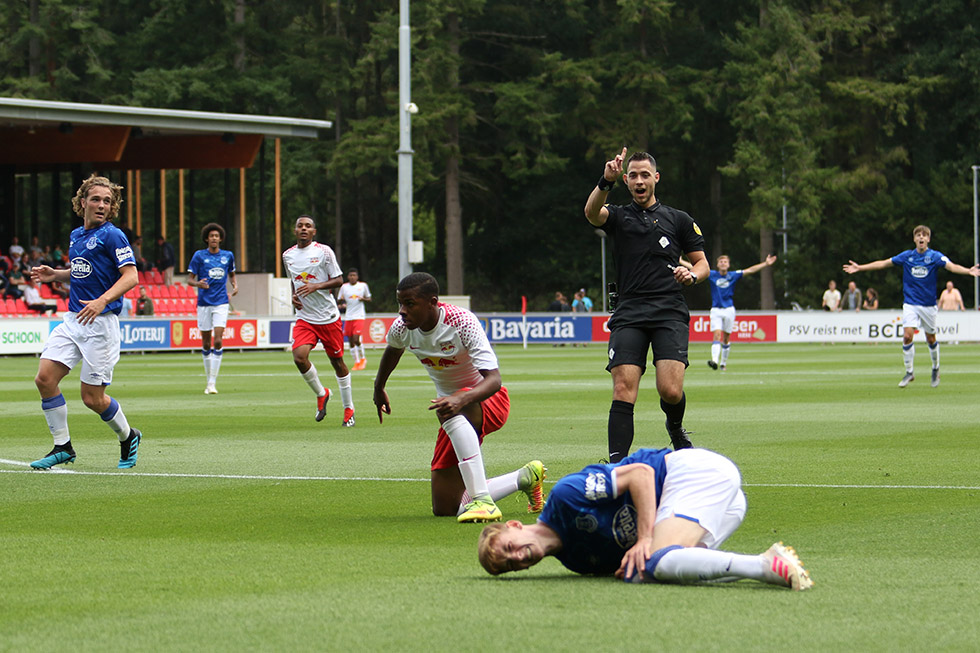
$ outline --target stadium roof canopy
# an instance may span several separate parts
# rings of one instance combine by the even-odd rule
[[[331,129],[331,121],[183,110],[48,101],[0,97],[0,166],[12,166],[17,173],[45,170],[68,164],[88,164],[97,169],[153,170],[162,169],[251,168],[264,136],[279,137],[317,138],[320,130]]]

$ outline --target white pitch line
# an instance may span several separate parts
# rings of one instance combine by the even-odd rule
[[[357,481],[380,482],[430,482],[428,478],[351,477],[331,476],[287,476],[265,475],[175,473],[77,471],[63,469],[46,470],[53,473],[69,473],[77,475],[133,477],[180,478],[247,480],[306,481]],[[743,487],[804,488],[841,489],[907,489],[920,490],[927,489],[950,490],[980,490],[980,486],[905,485],[818,484],[774,483],[744,483]],[[26,462],[0,459],[0,463],[29,466]],[[0,473],[28,473],[28,470],[4,470],[0,469]],[[553,484],[558,481],[546,480],[546,484]],[[39,473],[35,470],[29,470],[32,474]]]

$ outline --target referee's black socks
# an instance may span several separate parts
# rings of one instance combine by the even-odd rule
[[[634,438],[634,404],[617,400],[613,400],[610,408],[608,426],[608,437],[609,463],[617,463],[628,455]]]
[[[670,404],[666,402],[661,398],[660,403],[661,408],[667,417],[668,431],[673,432],[681,429],[686,407],[686,393],[682,393],[681,400],[676,404]]]

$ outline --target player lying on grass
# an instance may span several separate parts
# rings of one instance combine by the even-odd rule
[[[483,522],[500,520],[503,515],[494,502],[519,490],[528,494],[530,512],[539,512],[543,505],[541,484],[546,471],[540,461],[532,461],[515,471],[487,480],[480,446],[484,436],[501,428],[508,418],[510,405],[508,392],[502,385],[496,356],[477,317],[466,309],[439,302],[439,288],[435,277],[419,271],[403,278],[395,289],[400,315],[392,324],[387,335],[387,346],[381,358],[374,386],[374,400],[380,421],[392,411],[385,385],[407,347],[424,365],[436,387],[437,395],[428,408],[435,411],[440,425],[431,466],[432,512],[438,516],[456,515],[459,522]]]
[[[546,505],[536,524],[525,525],[517,521],[488,525],[480,535],[478,550],[480,562],[489,573],[496,574],[529,568],[547,556],[555,556],[566,568],[581,574],[612,575],[629,582],[691,583],[701,581],[730,581],[748,578],[801,591],[812,587],[811,579],[792,548],[776,543],[761,555],[746,555],[716,550],[741,524],[747,508],[738,468],[729,459],[705,449],[641,449],[617,464],[594,464],[561,479],[551,491]]]

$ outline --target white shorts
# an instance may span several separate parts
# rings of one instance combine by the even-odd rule
[[[47,340],[41,354],[41,358],[59,362],[71,369],[81,360],[80,380],[84,383],[91,385],[107,385],[111,383],[114,366],[120,359],[120,329],[118,316],[112,312],[98,316],[92,324],[84,325],[78,322],[76,313],[69,312],[64,315],[63,322],[52,331]]]
[[[711,331],[721,331],[730,335],[733,331],[735,316],[735,306],[723,308],[712,307],[710,311],[710,327]]]
[[[225,328],[226,327],[229,310],[229,304],[209,306],[197,306],[197,319],[198,329],[203,332],[209,332],[215,327]]]
[[[656,523],[671,517],[682,517],[696,522],[707,531],[698,543],[708,548],[716,549],[739,527],[745,516],[747,505],[741,486],[740,472],[733,462],[717,453],[703,449],[691,448],[672,452],[666,459],[667,472],[656,517]]]
[[[903,305],[903,328],[919,328],[928,334],[935,334],[938,311],[938,306],[930,306],[912,305],[907,303]]]

